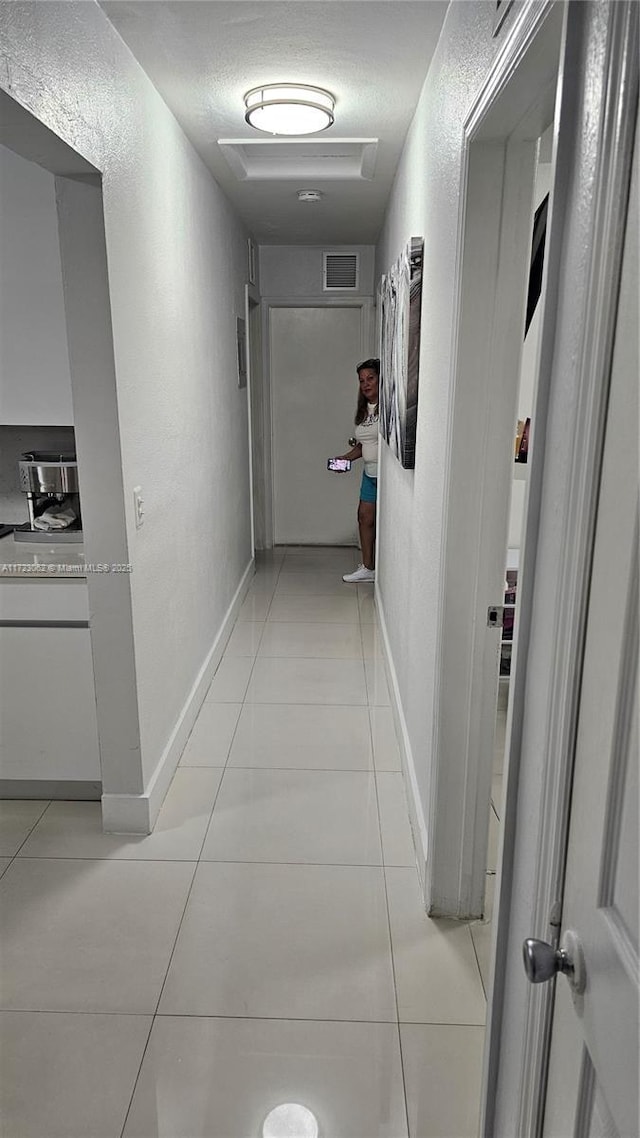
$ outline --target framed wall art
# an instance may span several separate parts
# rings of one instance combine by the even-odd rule
[[[238,371],[238,388],[246,388],[247,384],[246,340],[246,323],[243,318],[237,317],[236,322],[237,363]]]
[[[387,275],[383,276],[380,286],[380,350],[381,370],[380,433],[404,468],[413,470],[415,463],[419,368],[424,239],[420,237],[413,237]]]

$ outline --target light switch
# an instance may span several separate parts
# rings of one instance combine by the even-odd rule
[[[134,512],[136,528],[140,528],[143,524],[144,520],[144,503],[140,486],[134,488],[133,492],[134,502]]]

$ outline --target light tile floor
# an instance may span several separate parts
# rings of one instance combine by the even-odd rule
[[[485,1007],[481,972],[484,926],[428,920],[422,908],[371,586],[343,586],[340,575],[355,565],[354,551],[292,549],[263,556],[152,835],[132,839],[101,833],[99,804],[75,802],[0,802],[1,1132],[4,1138],[347,1138],[472,1138],[476,1134]]]

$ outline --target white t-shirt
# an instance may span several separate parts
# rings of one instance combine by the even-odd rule
[[[355,429],[355,437],[362,446],[362,455],[366,474],[372,478],[377,478],[379,413],[377,405],[367,404],[367,416]]]

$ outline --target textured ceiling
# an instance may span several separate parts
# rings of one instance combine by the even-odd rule
[[[439,34],[448,3],[433,0],[392,0],[388,2],[314,0],[101,0],[102,8],[151,79],[216,178],[261,244],[373,243],[377,238],[402,146]],[[281,176],[239,182],[218,144],[218,139],[267,139],[244,122],[243,93],[259,84],[280,81],[301,82],[328,88],[336,97],[336,124],[315,138],[327,142],[332,138],[379,139],[374,176],[369,180],[325,177],[316,184],[323,194],[322,202],[306,206],[297,201],[297,189],[309,188],[309,178],[299,182],[283,157]]]

